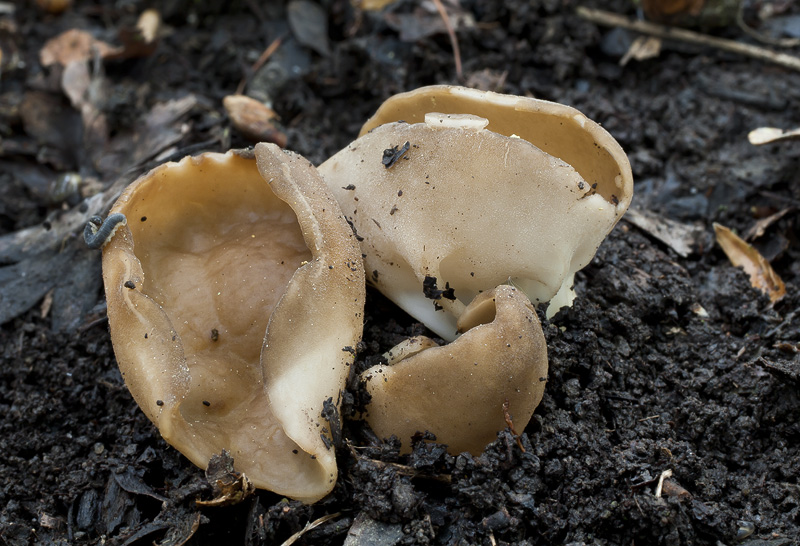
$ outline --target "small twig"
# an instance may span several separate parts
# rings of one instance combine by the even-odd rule
[[[525,453],[526,451],[521,441],[520,436],[516,432],[514,428],[513,421],[510,414],[509,409],[510,403],[507,397],[502,406],[504,418],[505,421],[516,441],[521,451]]]
[[[290,537],[284,542],[283,542],[282,546],[289,546],[293,544],[307,532],[332,519],[337,517],[341,515],[341,511],[336,513],[330,514],[323,516],[312,522],[308,522],[302,529]]]
[[[657,486],[655,492],[655,498],[661,498],[664,481],[667,478],[671,477],[673,473],[671,469],[663,470],[659,477]]]
[[[452,484],[452,477],[448,474],[434,474],[421,472],[409,466],[396,463],[382,461],[362,456],[357,452],[358,446],[354,446],[347,440],[347,445],[353,457],[360,461],[368,461],[376,467],[380,469],[391,468],[395,470],[399,475],[406,476],[413,478],[422,478],[429,479],[447,484]]]
[[[736,20],[739,27],[746,33],[755,39],[774,46],[786,48],[800,45],[800,39],[790,38],[782,39],[764,35],[748,25],[744,19],[744,2],[740,2],[737,13]]]
[[[457,77],[459,81],[463,80],[463,75],[461,61],[460,50],[458,40],[450,19],[441,1],[442,0],[432,0],[442,18],[448,33],[453,51]]]
[[[255,63],[251,66],[250,74],[253,74],[258,71],[275,52],[281,44],[283,37],[282,35],[271,42],[268,46],[262,53]],[[249,78],[245,76],[240,82],[237,88],[236,94],[242,94]]]
[[[614,13],[579,6],[576,11],[578,16],[592,22],[606,26],[619,27],[665,39],[669,39],[718,48],[724,51],[735,53],[770,62],[792,69],[800,71],[800,58],[782,53],[778,53],[761,47],[711,36],[683,29],[665,26],[643,21],[635,21]]]
[[[249,8],[254,14],[260,23],[264,23],[267,19],[264,14],[263,10],[261,8],[260,4],[255,0],[245,0],[245,2]]]
[[[103,316],[92,321],[88,323],[84,324],[77,328],[77,332],[80,333],[84,332],[98,325],[102,324],[108,320],[108,316]]]

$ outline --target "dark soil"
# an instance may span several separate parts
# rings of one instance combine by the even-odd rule
[[[757,148],[746,141],[751,128],[800,126],[800,74],[774,65],[700,47],[668,42],[658,58],[618,65],[633,35],[588,23],[574,14],[578,3],[635,16],[633,3],[556,0],[460,1],[475,23],[457,31],[468,85],[569,103],[604,125],[629,152],[636,181],[635,207],[689,226],[691,249],[686,256],[624,219],[577,279],[575,305],[544,324],[551,367],[544,399],[521,438],[524,453],[507,430],[480,457],[448,455],[440,446],[422,442],[411,456],[398,456],[397,445],[378,443],[360,421],[344,420],[345,443],[339,450],[340,478],[332,494],[311,507],[262,491],[231,507],[198,507],[194,501],[214,496],[203,472],[166,444],[130,397],[118,371],[108,333],[99,274],[99,254],[85,249],[76,229],[43,247],[15,247],[11,239],[45,232],[73,212],[98,206],[81,200],[168,157],[249,145],[226,120],[221,100],[247,78],[246,94],[271,101],[292,148],[317,164],[347,144],[382,100],[394,93],[433,83],[458,83],[447,33],[418,33],[440,19],[409,1],[398,1],[385,14],[356,11],[346,0],[322,1],[328,33],[308,22],[311,34],[328,38],[329,55],[297,42],[287,25],[285,9],[276,2],[165,2],[160,8],[169,30],[150,56],[95,63],[90,72],[98,91],[89,102],[107,117],[106,133],[89,131],[61,88],[59,70],[40,66],[39,51],[48,39],[75,27],[116,44],[118,29],[132,24],[149,3],[79,1],[63,15],[47,15],[26,2],[0,17],[1,76],[0,81],[0,281],[5,322],[0,329],[0,544],[152,544],[270,544],[279,544],[325,514],[339,514],[306,533],[295,544],[342,544],[350,531],[349,544],[703,544],[800,545],[800,264],[800,144],[788,142]],[[752,240],[787,284],[786,296],[775,304],[751,286],[747,274],[733,267],[713,239],[713,221],[744,233],[758,221],[783,210],[785,214]],[[404,337],[425,330],[375,292],[369,292],[364,340],[356,363],[361,370]],[[188,109],[157,125],[157,135],[173,129],[172,140],[158,147],[143,127],[158,105],[193,95]],[[278,36],[283,40],[264,70],[252,75],[250,66]],[[65,173],[81,174],[79,189],[57,191],[53,183]],[[342,413],[352,417],[361,397],[353,384]],[[737,40],[751,40],[736,27],[715,32]],[[657,483],[665,470],[672,472],[656,497]]]

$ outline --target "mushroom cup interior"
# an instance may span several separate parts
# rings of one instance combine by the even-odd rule
[[[505,426],[504,406],[512,414],[515,427],[523,430],[543,396],[548,367],[546,342],[535,310],[525,295],[511,286],[500,286],[476,297],[466,309],[459,323],[463,336],[444,346],[438,346],[426,337],[410,338],[391,350],[387,355],[388,364],[375,365],[361,375],[372,398],[367,410],[367,421],[380,438],[395,435],[400,439],[402,452],[410,452],[412,440],[419,432],[432,432],[438,442],[447,444],[449,453],[456,454],[466,451],[478,456]]]
[[[232,454],[236,470],[244,472],[256,486],[308,502],[318,500],[334,487],[337,471],[331,439],[335,433],[324,414],[336,410],[353,357],[342,348],[358,344],[363,324],[364,276],[358,244],[316,169],[305,159],[268,144],[258,144],[254,152],[207,154],[160,166],[130,185],[110,211],[126,215],[127,223],[104,248],[103,267],[112,340],[120,369],[133,396],[167,441],[202,468],[224,448]]]
[[[463,87],[444,85],[434,85],[395,95],[384,102],[375,114],[362,127],[359,137],[381,125],[402,120],[411,124],[424,122],[426,113],[435,112],[446,114],[471,114],[488,120],[487,130],[509,137],[516,136],[570,165],[591,185],[597,184],[595,191],[609,201],[615,201],[626,210],[632,196],[632,177],[627,156],[613,138],[600,126],[570,106],[548,101],[481,91]]]
[[[134,251],[141,264],[143,275],[141,290],[161,307],[182,341],[186,362],[194,383],[179,411],[186,420],[216,427],[221,435],[240,419],[242,411],[234,411],[251,403],[248,397],[229,396],[230,391],[244,393],[251,391],[250,385],[263,383],[261,368],[251,365],[259,360],[269,317],[295,271],[311,257],[293,210],[277,197],[260,175],[253,160],[231,154],[227,156],[208,155],[184,160],[179,166],[155,172],[147,183],[139,186],[124,207],[134,244]]]

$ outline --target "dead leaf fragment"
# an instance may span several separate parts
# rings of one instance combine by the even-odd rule
[[[638,36],[632,43],[628,50],[619,62],[620,66],[624,66],[632,59],[638,61],[642,61],[660,56],[662,42],[660,38],[649,36]]]
[[[751,285],[767,295],[773,303],[784,297],[786,292],[785,285],[766,259],[752,246],[735,234],[728,228],[714,222],[716,240],[734,266],[743,268],[750,278]]]
[[[118,54],[122,51],[122,48],[116,47],[95,38],[85,31],[77,29],[72,29],[64,32],[46,42],[40,52],[40,63],[46,67],[57,63],[65,66],[74,61],[83,61],[92,59],[96,54],[103,58]]]
[[[35,3],[41,10],[51,14],[59,14],[63,12],[67,9],[72,6],[73,2],[72,0],[36,0]]]
[[[54,289],[50,289],[47,293],[43,299],[41,304],[40,311],[40,315],[42,319],[47,318],[51,309],[53,301],[53,295]]]
[[[310,0],[291,0],[287,7],[287,15],[288,23],[292,33],[299,43],[314,50],[321,55],[328,56],[331,52],[328,40],[328,18],[326,10],[319,4]]]
[[[425,38],[440,34],[450,34],[451,30],[455,32],[473,28],[477,25],[475,18],[471,13],[458,6],[448,6],[446,13],[447,21],[441,14],[434,3],[423,2],[410,13],[399,13],[391,11],[384,14],[383,18],[391,29],[399,33],[400,40],[407,43],[415,43]]]
[[[272,120],[278,117],[274,111],[259,101],[244,95],[228,95],[223,100],[223,105],[234,127],[242,133],[244,137],[254,142],[272,142],[285,149],[287,141],[286,135],[276,128]]]
[[[356,1],[355,4],[357,8],[367,11],[376,11],[380,10],[389,5],[397,1],[398,0],[363,0],[359,1]]]
[[[470,73],[467,77],[466,83],[466,87],[477,89],[484,91],[502,92],[508,75],[508,70],[494,70],[487,67],[482,70]]]
[[[669,497],[676,497],[680,499],[684,499],[691,498],[692,494],[675,481],[669,479],[665,479],[662,484],[662,495]]]
[[[115,55],[107,57],[110,59],[122,59],[146,57],[152,55],[155,51],[158,45],[158,39],[162,22],[160,13],[154,9],[147,9],[141,13],[135,26],[122,27],[119,31],[118,36],[123,45]]]
[[[787,214],[795,211],[794,207],[789,207],[763,218],[760,219],[746,231],[744,239],[750,241],[762,237],[768,228]]]
[[[138,20],[136,27],[139,31],[143,40],[147,43],[154,43],[161,25],[161,17],[159,12],[153,8],[143,11]]]
[[[675,26],[708,28],[713,27],[722,27],[735,23],[741,0],[642,0],[641,4],[646,18],[652,21]]]
[[[705,0],[642,0],[642,7],[648,17],[653,20],[658,20],[668,16],[672,16],[683,13],[687,13],[693,15],[698,15],[702,10]]]
[[[628,210],[624,218],[628,222],[667,245],[683,258],[687,257],[699,246],[704,236],[704,229],[694,225],[682,223],[665,217],[651,211],[632,206]]]
[[[283,542],[281,546],[290,546],[298,540],[307,532],[323,524],[324,523],[341,515],[340,511],[332,514],[327,514],[312,522],[307,522],[304,528],[294,534],[285,541]]]
[[[758,146],[781,141],[800,139],[800,128],[786,131],[778,128],[770,127],[762,127],[752,130],[748,135],[748,139],[751,144]]]
[[[238,472],[234,469],[234,460],[226,449],[221,454],[212,456],[205,474],[214,491],[214,499],[207,501],[197,500],[196,505],[204,507],[211,507],[228,506],[237,504],[255,492],[255,487],[250,480],[244,473]]]

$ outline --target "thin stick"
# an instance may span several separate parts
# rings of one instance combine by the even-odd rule
[[[511,416],[509,410],[510,403],[507,397],[502,405],[504,419],[511,433],[514,437],[521,451],[525,453],[526,451],[521,441],[520,436],[516,433]]]
[[[263,52],[251,68],[251,75],[258,71],[275,52],[281,44],[283,36],[281,36],[272,41],[269,45]],[[243,91],[249,77],[245,77],[240,82],[237,88],[236,94],[242,94]]]
[[[743,55],[777,64],[784,67],[800,71],[800,58],[782,53],[778,53],[761,47],[711,36],[683,29],[664,26],[644,21],[635,21],[614,13],[601,10],[591,9],[580,6],[575,12],[582,18],[606,26],[619,27],[654,36],[664,39],[670,39],[717,48],[726,51]]]
[[[358,453],[359,446],[354,446],[347,440],[347,445],[353,457],[360,461],[367,461],[380,469],[389,468],[393,468],[399,475],[408,476],[414,478],[419,477],[433,480],[448,484],[452,483],[452,477],[448,474],[433,474],[421,472],[411,467],[397,463],[387,462],[382,461],[365,457]]]
[[[739,27],[746,33],[757,40],[774,46],[788,48],[800,45],[800,39],[792,38],[785,39],[768,36],[759,32],[748,25],[744,19],[744,2],[740,2],[738,7],[736,20]]]
[[[283,546],[290,546],[296,542],[302,535],[324,523],[341,515],[341,511],[336,513],[324,515],[313,522],[307,522],[303,529],[294,534],[281,545]]]
[[[460,51],[458,40],[455,32],[448,15],[441,1],[442,0],[432,0],[442,18],[448,33],[453,51],[457,77],[459,81],[463,80]]]

